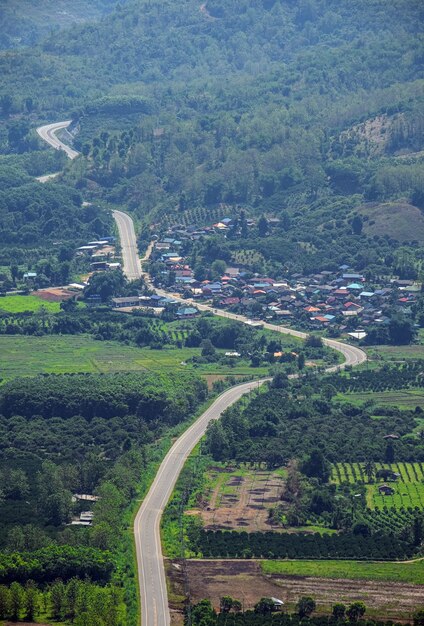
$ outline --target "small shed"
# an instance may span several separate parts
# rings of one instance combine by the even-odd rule
[[[379,486],[379,493],[382,495],[393,495],[395,491],[390,485],[384,484]]]
[[[284,602],[278,598],[272,597],[270,598],[273,603],[273,611],[277,612],[278,611],[283,611],[284,607]]]

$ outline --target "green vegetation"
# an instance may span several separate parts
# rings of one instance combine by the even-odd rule
[[[45,302],[33,296],[10,296],[0,299],[0,349],[6,357],[0,367],[0,375],[7,379],[16,376],[34,375],[38,373],[104,372],[147,370],[152,371],[183,371],[197,374],[260,377],[268,374],[271,363],[265,358],[253,368],[248,354],[254,342],[266,346],[277,333],[247,329],[241,324],[217,320],[209,323],[212,330],[207,335],[206,326],[198,320],[168,322],[151,315],[137,316],[113,312],[79,309],[62,311],[57,315],[46,314],[44,310],[33,315],[15,315],[19,309],[27,311],[38,304],[43,306]],[[242,334],[238,330],[244,331],[245,347],[238,345],[244,356],[237,358],[226,357],[225,352],[234,348],[234,340]],[[200,323],[203,338],[210,336],[217,346],[205,359],[197,328]],[[51,313],[59,310],[59,303],[47,303],[46,312]],[[294,344],[293,340],[278,337],[279,344],[289,348]],[[3,301],[14,311],[12,315],[1,315]],[[230,337],[233,328],[237,332]]]
[[[249,328],[242,323],[212,317],[209,313],[195,319],[175,320],[175,307],[169,307],[159,317],[151,308],[127,314],[101,306],[94,308],[70,301],[54,306],[60,313],[52,314],[46,307],[37,312],[9,313],[1,311],[2,301],[21,304],[32,303],[31,297],[21,296],[9,296],[0,300],[0,344],[9,358],[2,368],[4,378],[14,375],[30,375],[41,373],[130,371],[147,369],[153,371],[172,370],[189,371],[210,376],[241,376],[257,377],[267,375],[274,362],[274,350],[284,350],[283,361],[279,366],[282,371],[297,371],[297,361],[293,349],[307,357],[312,356],[317,365],[334,361],[333,353],[328,349],[315,350],[304,347],[299,340],[268,330]],[[123,281],[120,271],[97,274],[102,281],[95,281],[85,290],[88,298],[98,289],[105,295],[115,288],[133,292],[137,285]],[[34,352],[28,356],[27,345],[33,346]],[[45,359],[39,360],[37,355],[45,352]]]
[[[263,462],[276,467],[288,462],[293,458],[302,458],[318,446],[323,452],[327,459],[333,462],[349,462],[384,459],[387,443],[383,436],[393,432],[398,434],[399,440],[395,442],[396,460],[407,460],[415,455],[421,460],[423,453],[423,442],[412,432],[419,423],[420,412],[404,411],[394,408],[359,407],[346,403],[340,404],[329,401],[328,396],[335,392],[324,383],[312,377],[301,384],[294,383],[283,389],[273,388],[253,399],[245,409],[239,405],[228,408],[219,423],[211,425],[207,433],[206,448],[216,461],[231,459],[248,462]],[[318,397],[311,397],[314,384],[321,392]],[[385,417],[381,419],[373,419],[376,413]]]
[[[0,314],[4,312],[10,313],[39,312],[42,307],[46,312],[55,313],[60,310],[60,303],[56,302],[51,302],[44,300],[39,297],[31,295],[8,295],[0,298]]]
[[[391,346],[385,345],[365,347],[367,353],[372,360],[377,362],[396,361],[396,362],[408,360],[417,360],[422,358],[424,350],[424,329],[421,329],[418,334],[418,342],[419,343],[407,346]]]
[[[278,574],[290,576],[308,576],[341,579],[357,579],[390,581],[424,585],[424,565],[422,561],[410,563],[390,563],[325,560],[327,561],[265,561],[261,562],[262,571],[266,574]]]
[[[1,10],[0,65],[0,255],[2,291],[23,286],[23,268],[37,272],[35,287],[64,284],[88,269],[88,261],[74,259],[77,246],[111,232],[110,207],[124,207],[138,216],[141,244],[151,238],[150,224],[160,234],[172,225],[205,227],[227,214],[237,222],[231,233],[183,243],[198,276],[217,262],[244,262],[250,271],[278,277],[333,270],[344,264],[370,278],[395,274],[403,278],[422,278],[423,206],[423,79],[420,31],[423,4],[416,0],[352,2],[345,0],[263,0],[210,0],[200,7],[198,0],[152,2],[148,0],[77,2],[72,7],[81,21],[111,11],[102,21],[47,33],[37,2],[24,16],[6,0]],[[192,373],[264,373],[275,360],[276,338],[201,319],[189,328],[172,326],[170,310],[159,320],[96,309],[77,311],[70,303],[59,312],[6,310],[0,316],[0,335],[17,343],[11,366],[2,376],[27,373],[99,368],[104,374],[45,375],[5,383],[0,390],[1,482],[6,513],[1,541],[6,552],[31,552],[57,544],[119,552],[112,578],[125,586],[130,623],[136,620],[123,553],[128,503],[139,494],[140,476],[149,464],[150,443],[169,434],[170,427],[193,414],[206,395],[206,388]],[[407,474],[424,460],[421,399],[407,408],[358,404],[359,396],[340,403],[338,394],[393,394],[415,395],[423,386],[422,361],[327,376],[310,375],[290,382],[286,374],[302,369],[306,357],[325,364],[331,361],[324,349],[306,346],[296,361],[278,364],[271,386],[249,401],[232,407],[208,432],[205,447],[215,460],[249,462],[287,470],[286,490],[273,515],[282,528],[329,528],[333,535],[223,533],[210,536],[194,526],[185,530],[193,551],[210,555],[389,558],[416,554],[423,539],[421,493],[410,476],[391,513],[370,508],[373,487],[358,477],[336,486],[329,481],[331,464],[401,464]],[[424,327],[423,297],[400,319],[395,304],[383,329],[370,328],[368,342],[412,343],[416,325]],[[64,155],[44,149],[33,128],[54,119],[73,119],[66,137],[82,155],[66,166]],[[119,271],[93,277],[84,295],[107,304],[112,296],[147,292],[141,281],[127,285]],[[92,529],[63,526],[82,510],[69,498],[76,489],[99,493]],[[62,0],[43,3],[53,25],[63,26]],[[23,363],[26,339],[39,340],[43,350]],[[43,186],[31,177],[64,169],[62,177]],[[151,369],[154,373],[118,373],[127,358],[131,367]],[[75,343],[60,365],[54,352],[70,344]],[[237,350],[243,358],[235,364],[225,357],[225,350]],[[105,362],[108,347],[117,355]],[[390,432],[399,438],[385,441]]]
[[[126,612],[121,589],[114,585],[100,587],[87,579],[83,581],[74,577],[65,584],[59,578],[49,586],[39,586],[31,579],[24,586],[14,581],[10,586],[0,585],[0,618],[10,618],[13,622],[25,620],[53,620],[62,624],[65,619],[77,624],[92,624],[107,623],[111,626],[119,626],[126,617]]]
[[[0,42],[0,49],[12,49],[35,44],[43,36],[47,35],[53,31],[58,37],[61,29],[75,24],[100,18],[105,13],[110,11],[116,5],[115,0],[74,0],[71,6],[66,0],[48,0],[42,4],[25,1],[17,5],[11,0],[6,0],[2,4],[2,10],[0,16],[1,37]]]
[[[389,560],[410,558],[413,553],[413,547],[406,542],[399,539],[383,535],[379,535],[364,537],[348,533],[324,535],[318,534],[293,534],[268,532],[264,533],[251,533],[232,531],[211,531],[199,530],[191,542],[191,549],[196,550],[197,554],[207,558],[236,558],[319,559],[327,558],[385,560]]]
[[[325,534],[321,540],[316,535],[310,535],[311,544],[304,546],[300,534],[293,538],[292,550],[298,558],[352,555],[350,541],[358,543],[358,558],[371,558],[372,553],[383,559],[389,558],[383,547],[373,544],[373,540],[407,541],[413,553],[418,550],[423,533],[423,510],[424,500],[422,464],[424,460],[421,411],[417,403],[412,410],[402,410],[396,407],[379,406],[374,402],[361,405],[337,401],[336,389],[389,388],[422,387],[420,361],[400,366],[383,366],[382,370],[348,372],[343,375],[304,376],[301,380],[289,381],[284,375],[276,374],[270,386],[257,396],[235,404],[226,411],[219,422],[211,424],[206,435],[205,450],[216,461],[264,466],[270,469],[283,466],[286,473],[283,490],[272,509],[271,521],[282,529]],[[268,533],[266,542],[243,531],[240,541],[234,533],[214,535],[199,529],[189,545],[190,549],[213,556],[262,555],[268,550],[275,555],[288,556],[285,540]],[[393,492],[386,495],[379,494],[379,489],[386,481]],[[340,533],[332,536],[333,545],[325,535],[326,529]],[[346,538],[346,543],[336,549],[337,537]],[[400,559],[405,548],[399,545],[394,551]],[[360,548],[362,538],[371,541]],[[229,529],[225,524],[216,528]],[[212,547],[215,540],[219,547]]]
[[[322,614],[322,610],[311,596],[301,596],[293,607],[294,613],[286,613],[286,604],[283,610],[275,605],[275,599],[270,597],[261,597],[252,610],[244,610],[243,603],[239,600],[227,595],[220,598],[220,610],[218,614],[214,609],[210,601],[205,599],[185,609],[184,626],[225,626],[223,625],[234,626],[241,623],[245,626],[260,626],[265,623],[271,626],[297,626],[305,620],[312,626],[348,626],[354,623],[359,623],[364,626],[384,626],[401,625],[390,620],[386,621],[379,621],[367,616],[368,610],[366,605],[360,601],[355,601],[347,605],[337,602],[326,608],[325,614]],[[419,610],[414,613],[414,626],[420,626],[422,622],[423,611]]]
[[[378,275],[390,269],[405,276],[420,274],[422,258],[414,242],[422,240],[422,129],[422,77],[419,34],[421,7],[417,1],[399,0],[383,11],[378,0],[357,6],[345,1],[313,0],[302,7],[286,0],[259,3],[253,7],[245,0],[224,6],[210,1],[205,13],[195,0],[157,4],[139,0],[114,7],[112,2],[96,2],[93,11],[116,8],[98,24],[77,25],[63,32],[53,32],[32,49],[9,52],[0,55],[1,152],[21,156],[40,147],[31,127],[37,120],[49,120],[62,115],[73,119],[70,137],[83,155],[66,168],[65,180],[93,199],[131,208],[144,224],[204,224],[221,217],[216,211],[222,202],[227,212],[245,224],[245,217],[276,216],[281,220],[273,228],[241,229],[240,237],[222,244],[226,252],[235,259],[242,255],[250,265],[283,276],[289,271],[317,271],[343,263]],[[81,0],[74,8],[86,20],[88,4]],[[9,1],[2,16],[7,27],[10,11]],[[38,24],[33,6],[26,17]],[[9,36],[4,45],[17,45]],[[58,16],[60,1],[51,14]]]
[[[404,463],[400,462],[390,464],[376,463],[372,475],[377,475],[380,470],[390,470],[396,479],[393,483],[393,477],[390,486],[393,490],[393,495],[383,495],[379,493],[379,482],[371,484],[366,474],[363,464],[353,463],[344,464],[338,463],[332,468],[332,481],[337,485],[366,483],[366,496],[367,506],[371,509],[378,509],[382,510],[387,508],[424,510],[424,475],[422,463]]]
[[[111,215],[97,205],[83,205],[82,196],[75,188],[61,184],[41,184],[26,176],[22,179],[21,173],[10,166],[3,166],[0,162],[0,177],[3,183],[0,193],[0,264],[9,270],[0,274],[1,293],[16,287],[25,288],[37,288],[67,284],[81,271],[89,267],[81,257],[75,257],[76,248],[90,240],[105,236],[110,232],[112,224]],[[22,271],[19,266],[36,273],[36,277],[28,281],[23,280]]]
[[[345,402],[360,406],[365,403],[369,406],[374,405],[378,407],[396,407],[403,410],[408,409],[413,411],[417,407],[424,409],[424,398],[421,389],[411,389],[409,390],[377,392],[364,392],[343,394],[339,394],[334,398],[338,401]]]
[[[134,624],[138,622],[132,560],[132,543],[128,529],[131,524],[131,504],[144,492],[170,441],[172,426],[190,418],[207,396],[206,384],[192,375],[172,373],[166,374],[124,373],[111,375],[85,374],[44,376],[16,379],[1,387],[0,400],[1,408],[0,493],[2,504],[0,572],[5,582],[30,579],[42,582],[87,575],[101,583],[110,580],[122,589],[128,613],[119,617],[118,624]],[[88,506],[94,513],[93,525],[88,527],[68,525],[71,519],[78,521],[81,511],[86,511]],[[95,494],[100,498],[95,502],[71,501],[72,493]],[[92,591],[106,597],[108,592],[105,588]]]

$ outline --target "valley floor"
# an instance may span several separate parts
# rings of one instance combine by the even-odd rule
[[[405,569],[411,565],[396,563],[376,564],[376,572],[386,569],[386,573],[372,581],[373,574],[370,570],[368,580],[354,579],[357,568],[352,568],[352,579],[332,577],[337,573],[337,563],[330,579],[324,571],[320,576],[320,565],[326,566],[327,562],[314,562],[315,575],[286,575],[282,573],[265,574],[259,561],[229,560],[187,560],[186,565],[186,577],[185,584],[180,562],[171,561],[167,562],[167,571],[170,583],[170,605],[175,609],[179,608],[178,600],[184,592],[184,587],[188,588],[193,604],[204,598],[209,598],[217,610],[221,596],[229,595],[240,600],[245,610],[252,609],[255,603],[262,597],[276,597],[284,601],[288,612],[294,610],[298,597],[310,595],[316,599],[318,612],[330,612],[332,604],[337,602],[350,603],[356,601],[364,601],[367,607],[367,615],[384,619],[407,620],[424,601],[424,588],[419,584],[393,581],[393,568]],[[424,573],[424,562],[412,564],[411,572],[412,580],[417,580],[416,572]],[[304,572],[303,562],[287,562],[291,571],[299,565],[299,571]],[[173,612],[174,624],[180,623],[178,609]],[[282,565],[284,570],[285,562],[277,562],[277,566]],[[339,562],[345,564],[350,562]]]

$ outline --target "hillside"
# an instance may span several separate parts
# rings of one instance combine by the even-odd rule
[[[400,242],[407,242],[415,241],[422,245],[424,242],[424,215],[423,211],[416,207],[404,202],[394,203],[387,203],[366,205],[357,210],[362,215],[369,217],[364,223],[364,230],[367,234],[371,235],[381,234],[386,235]]]
[[[5,0],[1,3],[0,12],[0,49],[8,49],[35,45],[43,36],[53,33],[57,36],[60,30],[75,24],[98,19],[116,6],[116,0],[73,0],[71,4],[65,0]]]
[[[278,263],[295,255],[295,263],[318,271],[337,254],[337,262],[362,263],[368,249],[372,249],[375,265],[386,266],[385,242],[376,244],[368,235],[383,237],[391,232],[384,227],[364,228],[358,240],[351,223],[357,209],[368,202],[387,203],[402,199],[420,208],[424,203],[424,165],[419,157],[410,162],[398,156],[424,150],[422,106],[424,100],[423,61],[419,33],[424,7],[416,0],[397,0],[388,5],[379,0],[358,4],[333,0],[265,0],[253,6],[246,0],[211,0],[202,6],[197,0],[155,2],[132,0],[95,23],[77,25],[47,37],[34,49],[0,54],[0,101],[3,117],[0,121],[0,150],[5,153],[24,153],[38,148],[32,129],[40,121],[72,117],[76,148],[85,156],[67,168],[66,182],[81,189],[89,199],[127,207],[145,222],[206,224],[218,219],[218,206],[230,215],[279,217],[286,226],[273,233],[279,241],[266,246],[265,255]],[[254,239],[243,248],[262,248]]]

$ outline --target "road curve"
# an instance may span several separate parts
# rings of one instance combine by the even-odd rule
[[[266,379],[245,383],[235,386],[221,394],[214,402],[174,444],[165,457],[150,488],[135,518],[134,527],[142,619],[142,626],[169,626],[170,618],[164,565],[160,537],[160,522],[163,511],[172,493],[174,486],[188,456],[204,434],[210,421],[219,418],[223,411],[245,394],[262,384]],[[143,271],[138,254],[135,232],[131,217],[120,211],[113,211],[121,240],[124,268],[124,272],[130,279],[142,277],[151,285],[147,272]],[[357,366],[367,359],[365,352],[357,347],[332,339],[324,339],[325,344],[341,353],[345,359],[344,363],[328,368],[327,371],[335,371],[348,366]],[[79,155],[56,138],[55,132],[61,128],[67,128],[69,121],[37,128],[38,134],[53,147],[64,149],[71,159]],[[224,311],[179,297],[174,298],[185,304],[193,302],[200,310],[212,312],[217,315],[243,322],[247,321],[246,317]],[[308,337],[306,333],[282,326],[277,326],[264,322],[265,328],[304,339]],[[170,296],[165,290],[155,289],[159,295]],[[151,243],[143,260],[148,260],[152,247]]]
[[[210,421],[218,419],[224,410],[236,401],[243,395],[258,387],[264,381],[256,381],[241,384],[231,388],[219,396],[214,402],[173,445],[162,462],[153,483],[136,516],[134,524],[134,529],[138,568],[138,577],[141,600],[142,618],[142,626],[169,626],[170,620],[166,582],[160,538],[160,522],[163,511],[172,493],[175,484],[189,454],[204,434]]]
[[[79,156],[79,152],[78,152],[62,142],[61,140],[57,138],[56,133],[60,130],[68,128],[71,124],[71,120],[59,122],[42,126],[36,129],[39,136],[51,146],[58,150],[63,150],[67,155],[70,159],[74,159]]]
[[[117,225],[118,230],[121,243],[123,260],[123,272],[129,280],[134,280],[140,278],[141,274],[141,263],[138,254],[133,221],[127,214],[121,211],[115,210],[112,213]],[[75,159],[79,153],[61,141],[56,135],[58,131],[69,127],[71,120],[41,126],[36,129],[39,136],[51,146],[56,149],[63,150],[70,159]],[[43,183],[55,178],[60,173],[55,173],[36,178]]]

